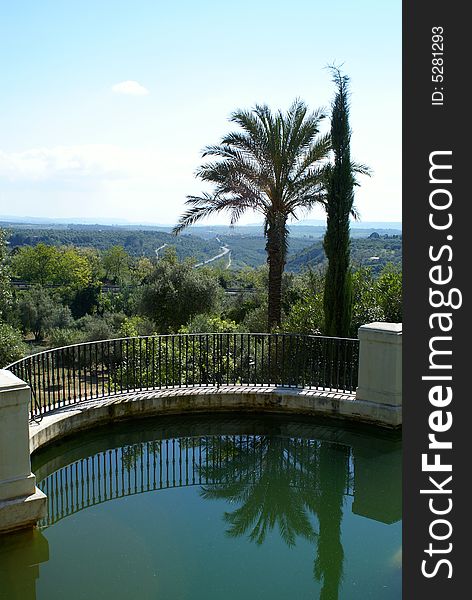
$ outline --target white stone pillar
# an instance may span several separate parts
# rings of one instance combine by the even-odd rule
[[[8,371],[0,369],[0,533],[33,525],[46,514],[46,495],[36,487],[35,476],[31,472],[29,445],[29,430],[28,415],[30,395],[30,389],[27,384]]]
[[[358,387],[356,393],[356,400],[374,403],[381,406],[390,407],[392,413],[396,414],[396,423],[392,422],[393,426],[401,423],[402,398],[402,323],[392,323],[374,322],[360,327],[358,333],[360,343]]]

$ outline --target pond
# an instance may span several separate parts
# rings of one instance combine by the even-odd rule
[[[40,451],[32,460],[39,486],[48,496],[48,515],[37,530],[0,537],[0,598],[7,600],[104,599],[177,600],[261,600],[312,599],[333,600],[398,600],[401,596],[401,439],[374,429],[346,428],[307,417],[223,416],[161,417],[97,428]]]

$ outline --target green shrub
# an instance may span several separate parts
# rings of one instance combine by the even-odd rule
[[[27,354],[27,347],[22,338],[21,332],[10,325],[4,323],[0,323],[0,367],[2,368],[13,362],[22,358]]]
[[[287,332],[316,335],[320,335],[323,327],[323,295],[318,295],[313,297],[309,297],[303,300],[300,300],[292,306],[289,313],[282,321],[281,330]]]
[[[60,347],[67,346],[79,343],[83,341],[83,334],[76,329],[70,328],[56,328],[51,331],[49,335],[49,346],[52,348],[56,348]]]
[[[183,334],[192,333],[233,333],[238,331],[238,326],[234,321],[230,320],[224,319],[217,315],[209,315],[201,314],[203,315],[198,315],[189,321],[186,325],[181,327],[179,333]]]

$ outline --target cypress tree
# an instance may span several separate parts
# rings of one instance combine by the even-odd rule
[[[363,171],[351,162],[350,149],[351,130],[349,124],[349,78],[333,67],[334,76],[333,80],[338,88],[332,105],[331,124],[331,143],[335,161],[326,168],[326,201],[327,227],[324,239],[324,248],[328,261],[324,293],[324,306],[325,322],[324,327],[326,335],[345,337],[349,335],[352,306],[352,292],[350,262],[350,215],[355,214],[354,199],[355,171]]]

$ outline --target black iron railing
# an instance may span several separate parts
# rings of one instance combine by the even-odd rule
[[[274,386],[331,390],[350,393],[355,391],[357,384],[359,341],[354,339],[288,334],[209,333],[203,334],[169,335],[117,339],[91,342],[54,349],[29,356],[10,365],[8,369],[31,386],[32,394],[31,417],[35,418],[57,408],[82,401],[139,391],[173,387],[216,386]]]

